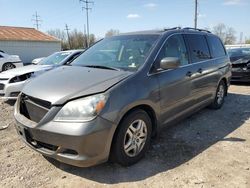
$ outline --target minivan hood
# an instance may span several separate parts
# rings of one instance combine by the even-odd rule
[[[8,70],[1,73],[0,74],[0,78],[4,77],[5,78],[10,78],[33,72],[43,71],[43,70],[45,71],[50,69],[54,67],[50,65],[27,65],[29,66],[25,66],[18,68]]]
[[[51,102],[52,105],[61,105],[68,101],[68,100],[89,95],[106,91],[110,87],[132,74],[131,72],[119,71],[110,70],[93,68],[82,67],[76,66],[62,66],[62,67],[49,71],[42,75],[32,80],[24,87],[23,92],[24,94],[43,100]]]

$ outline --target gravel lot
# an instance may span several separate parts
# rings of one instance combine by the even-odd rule
[[[13,114],[13,106],[0,101],[0,127],[9,124],[9,128],[0,131],[0,187],[94,187],[110,186],[123,187],[221,187],[250,187],[250,86],[238,85],[232,85],[224,106],[221,110],[216,111],[205,109],[176,125],[163,131],[158,138],[153,140],[151,148],[144,159],[137,164],[127,168],[121,167],[118,165],[106,163],[95,167],[87,168],[78,168],[63,164],[53,160],[47,159],[32,150],[19,139],[14,129]]]

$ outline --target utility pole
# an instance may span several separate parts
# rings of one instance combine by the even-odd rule
[[[78,0],[81,2],[85,3],[85,6],[81,7],[83,8],[81,9],[86,11],[87,29],[87,47],[89,47],[90,43],[89,28],[89,10],[93,9],[89,7],[91,6],[88,5],[93,4],[95,3],[93,1],[85,0]]]
[[[243,32],[241,32],[240,35],[240,44],[243,44]]]
[[[86,40],[84,40],[84,42],[83,46],[85,47],[89,46],[88,45],[87,39],[88,41],[86,31],[86,25],[84,23],[84,36]]]
[[[37,13],[36,11],[35,15],[31,16],[33,17],[32,21],[34,22],[34,26],[35,25],[37,30],[39,30],[39,26],[41,26],[41,24],[39,24],[43,21],[40,19],[40,17]]]
[[[194,23],[194,28],[197,29],[197,25],[198,13],[198,0],[195,0],[195,10]]]
[[[67,24],[65,24],[65,31],[66,29],[68,40],[70,50],[71,48],[71,44],[70,40],[69,31],[70,30]]]

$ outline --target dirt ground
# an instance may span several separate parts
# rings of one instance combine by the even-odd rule
[[[104,186],[125,187],[246,187],[250,187],[250,86],[238,85],[231,85],[230,92],[222,109],[217,111],[205,109],[176,125],[162,131],[158,138],[154,139],[152,145],[145,158],[136,165],[126,168],[120,166],[115,164],[104,164],[89,168],[78,168],[63,164],[53,160],[49,160],[32,150],[19,139],[14,129],[13,112],[13,106],[0,101],[0,127],[9,124],[9,128],[0,131],[0,187],[100,187]]]

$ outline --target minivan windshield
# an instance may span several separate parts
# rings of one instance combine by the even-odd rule
[[[74,61],[71,65],[79,66],[83,66],[97,68],[103,68],[119,70],[136,71],[145,61],[148,56],[150,51],[155,43],[159,35],[122,35],[120,36],[109,37],[102,40],[91,47],[87,50]]]
[[[42,60],[41,61],[39,64],[40,65],[57,65],[59,64],[71,54],[71,52],[59,52],[55,53]]]

